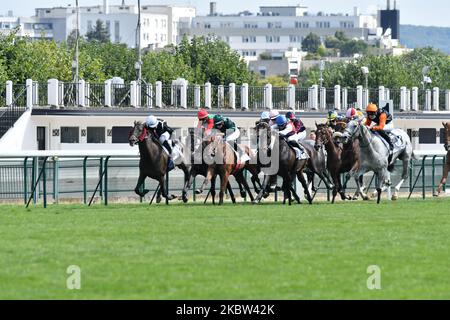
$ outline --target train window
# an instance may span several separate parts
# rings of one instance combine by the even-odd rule
[[[61,127],[61,143],[79,143],[79,127]]]
[[[124,143],[129,143],[128,136],[133,127],[112,127],[112,142],[113,144]]]
[[[87,143],[95,143],[99,144],[101,143],[105,143],[105,127],[87,127]]]
[[[436,129],[434,128],[423,128],[419,129],[419,144],[436,144]]]

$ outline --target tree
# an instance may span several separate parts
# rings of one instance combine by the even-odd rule
[[[319,36],[315,34],[311,33],[309,33],[304,39],[302,42],[302,49],[310,53],[316,53],[318,49],[321,44],[321,41]]]
[[[110,35],[108,30],[105,26],[101,20],[97,20],[94,29],[87,32],[86,37],[89,42],[94,42],[105,43],[110,42]]]

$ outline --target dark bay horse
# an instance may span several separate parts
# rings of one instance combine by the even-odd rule
[[[156,137],[149,133],[142,122],[134,122],[134,126],[131,132],[130,131],[129,142],[130,146],[138,145],[140,153],[140,161],[139,166],[140,172],[137,184],[134,192],[143,198],[150,190],[140,190],[144,182],[147,177],[158,181],[160,188],[158,195],[159,199],[161,194],[166,200],[166,204],[175,198],[174,196],[169,196],[167,190],[165,182],[165,178],[168,173],[168,165],[169,155],[166,153]],[[184,172],[184,180],[186,185],[189,173],[187,167],[184,162],[176,166]],[[182,197],[185,202],[187,201],[187,194],[183,192]]]
[[[300,181],[304,189],[306,197],[309,203],[313,202],[309,191],[306,180],[304,176],[304,171],[309,160],[298,160],[296,157],[296,153],[293,148],[289,145],[286,139],[282,138],[274,137],[270,127],[266,122],[259,122],[256,127],[256,131],[258,138],[258,152],[264,152],[265,154],[276,153],[278,154],[271,158],[278,162],[276,173],[270,171],[273,169],[261,164],[261,169],[264,173],[264,181],[261,189],[254,203],[259,203],[267,190],[269,182],[273,176],[277,175],[283,178],[283,182],[282,189],[284,193],[284,202],[285,204],[287,199],[290,206],[292,203],[292,194],[298,203],[301,203],[297,195],[292,188],[292,184],[296,176]],[[260,137],[264,137],[265,135],[266,139],[260,139]]]
[[[443,175],[439,185],[437,189],[437,195],[439,196],[444,185],[446,184],[448,175],[450,170],[450,122],[446,123],[442,123],[445,129],[445,142],[444,147],[447,152],[445,166],[444,164]]]
[[[320,148],[325,147],[327,154],[327,167],[333,181],[334,185],[332,195],[332,203],[334,203],[337,194],[339,193],[342,200],[351,200],[345,195],[345,191],[341,183],[340,174],[351,170],[352,166],[346,166],[344,165],[350,163],[350,161],[346,161],[343,156],[343,149],[338,146],[335,142],[333,138],[333,130],[325,124],[316,124],[316,137],[315,146],[316,150],[320,150]]]

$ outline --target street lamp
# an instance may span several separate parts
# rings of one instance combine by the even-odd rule
[[[323,86],[323,80],[324,82],[323,76],[323,72],[325,68],[325,62],[324,60],[320,60],[320,67],[319,65],[320,73],[320,80],[319,78],[320,84],[320,88],[324,87]]]
[[[427,84],[431,84],[432,83],[432,79],[428,76],[429,70],[430,72],[430,68],[429,66],[425,66],[422,70],[423,79],[422,83],[423,87],[423,90],[425,90]]]
[[[363,66],[362,68],[361,66],[361,70],[364,75],[365,79],[365,89],[368,89],[368,79],[369,71],[368,67]]]

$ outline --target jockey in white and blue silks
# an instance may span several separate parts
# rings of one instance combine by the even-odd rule
[[[297,131],[293,123],[287,119],[285,115],[279,115],[276,120],[275,125],[271,126],[272,130],[277,130],[280,136],[285,138],[292,147],[299,149],[300,154],[297,153],[297,158],[303,158],[307,160],[308,156],[303,147],[299,142],[301,138],[297,133]]]
[[[150,115],[145,122],[145,123],[147,127],[150,131],[168,151],[170,156],[171,156],[172,152],[172,149],[170,145],[169,141],[174,130],[168,126],[166,122],[162,120],[158,119],[154,116]]]

